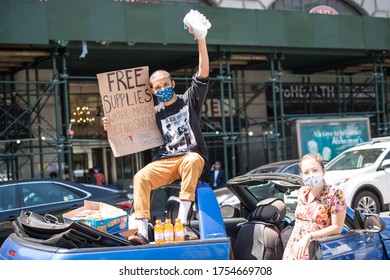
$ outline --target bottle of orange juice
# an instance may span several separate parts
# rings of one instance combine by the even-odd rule
[[[173,242],[174,240],[174,235],[173,224],[171,223],[171,219],[166,219],[164,226],[164,236],[165,242]]]
[[[175,220],[174,231],[174,238],[176,242],[184,241],[184,227],[182,223],[181,222],[180,218],[176,218]]]
[[[164,228],[161,220],[156,220],[156,223],[154,227],[154,235],[155,243],[158,244],[163,244],[165,242],[164,235]]]

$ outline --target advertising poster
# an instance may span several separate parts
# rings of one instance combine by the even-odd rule
[[[143,151],[163,144],[163,140],[156,123],[153,96],[149,82],[149,68],[145,66],[141,67],[114,71],[97,74],[99,89],[102,100],[104,115],[110,119],[111,129],[107,131],[109,142],[115,157],[118,157]]]
[[[298,142],[299,158],[308,153],[317,153],[321,155],[323,159],[327,161],[332,159],[345,150],[354,146],[357,144],[370,141],[370,126],[368,118],[348,118],[344,119],[323,119],[297,120],[296,123]]]

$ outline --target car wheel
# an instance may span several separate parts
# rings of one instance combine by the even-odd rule
[[[362,191],[356,195],[353,205],[353,209],[358,209],[361,213],[368,214],[379,214],[381,208],[379,200],[376,195],[369,191]]]

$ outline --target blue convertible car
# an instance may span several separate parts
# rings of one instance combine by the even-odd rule
[[[281,259],[285,242],[288,238],[288,233],[294,223],[294,214],[296,202],[289,200],[284,201],[290,192],[304,184],[299,176],[287,174],[269,173],[238,176],[228,181],[227,186],[240,201],[239,205],[224,205],[220,207],[212,190],[209,185],[200,182],[197,187],[196,194],[196,201],[189,221],[194,231],[198,233],[199,239],[190,241],[166,243],[161,245],[154,244],[153,235],[153,225],[156,219],[174,218],[178,211],[177,196],[180,185],[171,185],[155,190],[152,196],[150,229],[149,234],[151,244],[141,245],[128,244],[126,240],[117,243],[118,237],[103,233],[99,234],[98,229],[93,233],[95,240],[113,241],[102,244],[83,246],[73,248],[59,245],[48,245],[44,240],[29,236],[29,231],[23,232],[19,230],[9,236],[0,249],[0,259],[37,259],[44,260],[53,259],[57,260],[66,259],[76,260],[85,259],[139,260],[174,259],[213,260]],[[381,217],[374,215],[365,216],[348,208],[344,229],[341,234],[311,241],[309,249],[311,259],[390,259],[390,217]],[[264,198],[264,187],[269,194],[269,198]]]

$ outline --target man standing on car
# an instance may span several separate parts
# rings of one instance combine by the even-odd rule
[[[155,106],[157,124],[162,136],[168,133],[178,133],[179,128],[188,127],[189,140],[172,143],[170,139],[176,139],[175,134],[164,138],[164,143],[160,148],[153,161],[137,172],[133,179],[134,185],[134,203],[135,217],[138,227],[138,234],[128,239],[144,244],[148,242],[148,222],[150,218],[150,194],[152,190],[181,179],[180,204],[178,216],[185,225],[185,239],[196,239],[197,237],[186,224],[189,211],[195,198],[195,189],[203,171],[207,157],[207,149],[200,125],[201,109],[208,91],[209,77],[209,60],[206,39],[198,36],[190,27],[189,31],[197,38],[199,61],[198,72],[193,76],[191,85],[184,94],[179,95],[174,92],[175,82],[166,70],[157,70],[150,77],[150,82],[153,94],[159,99],[160,103]],[[110,129],[110,123],[107,118],[103,118],[104,130]],[[171,149],[174,143],[175,149]]]

